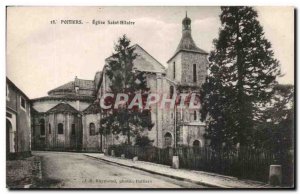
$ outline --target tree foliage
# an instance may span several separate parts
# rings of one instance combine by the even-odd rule
[[[267,104],[261,108],[262,115],[255,128],[254,139],[254,146],[274,151],[272,152],[276,153],[285,152],[288,150],[294,149],[294,85],[279,85],[274,88],[274,94]]]
[[[135,145],[143,147],[150,146],[151,146],[154,140],[150,140],[148,136],[145,136],[137,135],[135,143]]]
[[[253,130],[256,121],[260,118],[258,105],[268,100],[272,94],[274,85],[276,84],[276,78],[280,73],[278,60],[274,59],[274,54],[271,48],[271,43],[265,38],[263,29],[258,20],[257,12],[251,7],[221,7],[220,21],[222,25],[220,29],[218,39],[214,40],[214,50],[210,53],[209,60],[208,76],[201,90],[202,114],[202,120],[207,119],[208,128],[206,136],[210,139],[212,147],[220,147],[224,141],[227,146],[233,146],[238,143],[251,145]]]
[[[149,88],[147,87],[146,76],[144,72],[141,72],[134,69],[134,61],[138,55],[134,52],[136,47],[130,45],[130,40],[124,35],[123,35],[115,46],[115,52],[107,61],[108,63],[105,70],[107,76],[109,80],[109,85],[110,91],[106,92],[112,93],[115,97],[121,93],[129,95],[129,100],[116,108],[114,108],[114,104],[111,109],[106,110],[103,114],[104,116],[101,121],[101,126],[107,135],[110,133],[127,135],[127,143],[131,145],[130,138],[132,136],[134,136],[146,129],[151,129],[153,125],[151,121],[151,115],[150,110],[140,109],[139,105],[132,108],[128,108],[128,107],[136,94],[140,94],[142,98],[142,104],[144,105],[146,102],[147,96],[149,93]],[[108,99],[109,103],[114,103],[114,99]]]

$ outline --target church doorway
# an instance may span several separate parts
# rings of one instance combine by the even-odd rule
[[[6,120],[6,150],[7,154],[10,153],[14,153],[15,151],[15,137],[14,137],[15,135],[13,129],[12,124],[7,118]]]
[[[165,143],[165,147],[171,147],[172,145],[172,137],[171,133],[167,132],[164,136]]]

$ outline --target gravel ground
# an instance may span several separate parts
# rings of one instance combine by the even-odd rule
[[[40,157],[36,156],[33,156],[28,158],[17,160],[7,160],[6,163],[6,182],[7,188],[12,189],[24,188],[28,188],[32,186],[35,182],[38,172],[38,167],[37,167],[39,160],[40,162]]]

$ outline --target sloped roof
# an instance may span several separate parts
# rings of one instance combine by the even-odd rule
[[[94,81],[92,80],[85,80],[76,78],[75,81],[75,86],[79,86],[80,89],[83,90],[81,89],[86,90],[94,90]]]
[[[95,102],[96,103],[93,103],[86,108],[86,109],[82,111],[84,114],[95,114],[100,113],[100,107],[99,103]]]
[[[51,93],[58,92],[74,92],[75,94],[75,86],[79,86],[80,90],[89,90],[93,91],[95,90],[94,81],[92,80],[86,80],[75,78],[75,81],[71,81],[56,88],[49,91],[48,94],[50,95]]]
[[[175,52],[176,53],[183,50],[184,51],[192,51],[201,53],[206,54],[207,54],[207,52],[203,50],[196,46],[196,45],[191,35],[190,31],[184,31],[182,35],[182,37],[178,46]]]
[[[179,52],[183,51],[190,52],[194,52],[204,54],[208,54],[207,52],[203,50],[198,47],[197,46],[194,41],[191,35],[191,32],[187,30],[183,32],[182,37],[176,50],[174,55],[166,62],[168,62],[174,58]]]
[[[93,96],[84,96],[73,94],[68,94],[66,95],[52,95],[43,97],[35,98],[30,101],[34,102],[36,101],[53,100],[77,100],[91,102],[95,100],[95,97]]]
[[[165,67],[157,60],[145,50],[140,46],[137,44],[135,44],[135,51],[137,54],[137,56],[133,63],[134,63],[135,68],[136,68],[141,71],[153,72],[157,72],[164,73],[165,71]]]
[[[134,66],[137,70],[145,72],[164,73],[165,71],[165,67],[157,60],[139,45],[137,44],[133,45],[132,47],[136,48],[134,52],[138,55],[137,56],[133,62]],[[107,58],[106,61],[108,61],[113,57],[111,56]]]
[[[64,112],[73,113],[75,114],[80,112],[78,111],[73,107],[67,103],[63,102],[61,103],[60,103],[55,106],[46,112],[47,113],[60,113]]]
[[[17,90],[19,91],[17,92],[19,92],[28,100],[30,100],[30,98],[20,89],[7,77],[6,78],[6,83],[9,84]]]
[[[69,82],[58,87],[49,91],[48,94],[52,92],[61,91],[70,91],[70,92],[74,91],[74,86],[75,88],[74,83],[74,81],[70,81],[72,82]]]
[[[33,107],[31,107],[31,114],[34,115],[38,114],[39,112]]]

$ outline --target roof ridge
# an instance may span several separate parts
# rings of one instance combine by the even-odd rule
[[[86,79],[77,78],[78,80],[89,81],[94,82],[94,80]]]
[[[98,113],[98,111],[94,109],[93,109],[96,105],[96,108],[99,108],[99,113],[100,111],[100,107],[99,103],[94,102],[90,104],[87,108],[82,111],[84,113]]]
[[[55,90],[61,90],[62,88],[74,83],[76,82],[74,81],[70,81],[66,83],[54,88],[54,89],[49,90],[48,93],[48,94],[54,91]],[[68,89],[63,89],[66,90]]]
[[[64,101],[62,102],[61,102],[56,105],[47,111],[45,112],[47,113],[56,112],[55,109],[56,109],[60,106],[65,105],[63,106],[67,106],[72,109],[70,110],[72,111],[67,111],[67,109],[65,109],[65,111],[70,112],[74,111],[73,112],[79,113],[79,111],[77,110],[72,106],[68,103]],[[56,110],[59,112],[60,112],[60,110]]]

